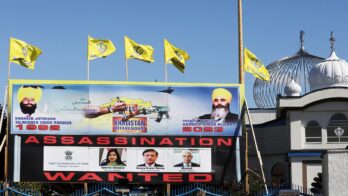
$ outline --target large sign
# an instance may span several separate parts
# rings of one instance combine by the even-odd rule
[[[54,81],[10,80],[10,87],[10,155],[10,174],[14,181],[59,181],[64,182],[109,181],[127,180],[129,182],[164,183],[209,182],[218,180],[228,181],[221,172],[226,172],[226,168],[234,165],[231,158],[234,146],[233,138],[240,135],[240,98],[241,86],[236,85],[190,84],[166,83],[136,83],[81,81]],[[34,164],[27,164],[26,159],[31,159]]]

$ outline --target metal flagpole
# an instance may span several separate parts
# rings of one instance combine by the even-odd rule
[[[89,80],[89,72],[90,62],[91,61],[87,60],[87,80]]]
[[[244,84],[243,65],[243,60],[242,55],[243,57],[243,52],[242,48],[243,48],[242,29],[242,4],[241,0],[238,0],[238,28],[239,54],[239,82],[240,84]],[[240,163],[241,165],[240,154],[240,141],[238,136],[236,139],[236,146],[235,150],[236,160],[236,165],[237,181],[240,182],[241,180],[241,168]],[[244,126],[244,119],[242,123]],[[245,118],[240,118],[243,119]]]
[[[165,73],[165,81],[167,84],[168,80],[168,70],[167,72],[168,67],[166,63],[164,63]]]
[[[128,61],[126,57],[126,80],[128,83]]]
[[[257,155],[260,165],[262,174],[262,177],[263,179],[266,192],[266,194],[268,194],[268,190],[266,182],[264,173],[263,168],[263,164],[260,151],[259,151],[256,139],[255,133],[253,127],[252,121],[250,115],[249,110],[246,99],[245,101],[246,109],[249,122],[249,126],[250,125],[253,137],[255,146],[255,148]]]
[[[168,81],[168,68],[165,58],[166,60],[165,55],[165,50],[164,53],[164,63],[165,79],[166,84]],[[166,185],[166,192],[167,194],[165,195],[170,196],[171,194],[171,185],[172,184],[168,183]],[[168,95],[166,92],[166,104],[168,107],[169,102],[168,104]],[[165,47],[165,42],[164,44],[164,49]]]
[[[89,75],[90,70],[90,66],[89,53],[89,39],[90,35],[88,35],[87,48],[87,80],[89,81],[90,77],[90,73]],[[85,183],[83,183],[84,189],[84,193],[87,194],[88,192],[88,185],[85,181]],[[89,93],[88,95],[88,102],[89,100]],[[89,110],[89,106],[88,104],[88,108]]]
[[[4,174],[4,180],[5,178],[4,185],[6,188],[8,185],[8,148],[9,128],[8,129],[9,122],[9,118],[7,118],[6,136],[5,154]],[[6,87],[6,91],[7,93],[8,91],[10,78],[10,67],[11,63],[10,59],[11,53],[11,41],[12,37],[10,38],[9,51],[8,74],[8,81],[7,79],[8,85]],[[9,98],[8,92],[5,96],[7,97],[7,100],[9,100]],[[5,107],[4,105],[3,107]],[[2,124],[1,125],[2,127]]]
[[[89,37],[90,37],[88,34],[87,48],[87,80],[89,80],[89,77],[90,73],[89,75],[90,70],[89,72],[90,67],[89,54]]]

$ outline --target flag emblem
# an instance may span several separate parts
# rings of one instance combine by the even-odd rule
[[[165,59],[165,63],[169,63],[174,65],[180,72],[184,73],[185,69],[185,65],[186,61],[190,58],[189,54],[185,51],[172,45],[168,40],[164,39],[164,47]]]
[[[98,58],[105,58],[105,57],[110,55],[116,51],[116,47],[113,44],[111,40],[108,40],[96,39],[89,36],[88,39],[88,60],[92,60]]]
[[[154,62],[153,55],[153,50],[152,46],[148,45],[142,45],[137,43],[126,36],[124,37],[125,45],[125,55],[126,59],[132,58],[144,61],[150,63]]]
[[[100,54],[104,54],[107,50],[107,44],[106,46],[103,42],[99,42],[96,46]]]
[[[38,48],[23,41],[14,38],[10,38],[10,49],[9,60],[10,62],[18,64],[30,69],[34,69],[35,62],[39,55],[41,55],[42,51]]]

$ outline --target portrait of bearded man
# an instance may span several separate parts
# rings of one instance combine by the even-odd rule
[[[233,99],[232,95],[227,89],[223,88],[216,88],[212,93],[212,112],[209,114],[205,114],[199,117],[199,119],[210,119],[214,120],[219,123],[234,123],[238,121],[238,114],[232,113],[230,111],[230,105]]]
[[[17,99],[19,103],[20,107],[22,113],[27,115],[30,116],[35,113],[37,108],[37,104],[41,99],[42,95],[42,91],[40,87],[34,86],[23,86],[21,87],[20,87],[17,93]]]

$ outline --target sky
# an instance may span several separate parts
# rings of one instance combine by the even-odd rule
[[[11,79],[54,80],[87,80],[87,39],[88,35],[96,38],[112,40],[117,49],[115,53],[103,59],[97,59],[90,61],[90,80],[115,81],[125,81],[124,35],[141,44],[150,44],[154,49],[154,56],[155,62],[150,64],[136,60],[129,60],[129,81],[155,82],[164,82],[164,63],[163,38],[167,39],[176,46],[187,51],[191,57],[186,66],[185,74],[180,73],[173,65],[168,65],[168,82],[203,83],[239,83],[238,48],[238,33],[237,0],[178,0],[174,1],[166,0],[102,0],[98,1],[86,0],[35,0],[31,1],[17,0],[1,0],[0,8],[0,103],[2,103],[7,81],[9,40],[11,36],[38,47],[44,52],[37,60],[35,70],[30,70],[15,64],[11,63]],[[334,31],[336,42],[335,46],[337,55],[343,59],[348,59],[348,28],[347,24],[348,14],[348,2],[341,0],[265,0],[259,1],[243,0],[243,41],[245,46],[254,53],[267,65],[283,57],[295,54],[300,47],[299,36],[300,29],[305,31],[305,48],[309,53],[326,58],[330,53],[330,32]],[[250,107],[256,107],[253,98],[253,86],[255,78],[246,72],[245,82],[246,96]]]

